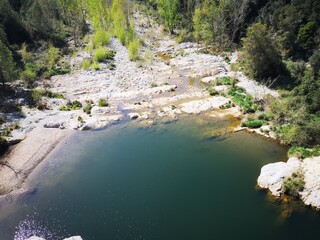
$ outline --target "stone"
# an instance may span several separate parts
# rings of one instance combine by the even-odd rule
[[[219,107],[229,102],[229,99],[224,97],[219,97],[213,97],[202,100],[198,100],[185,103],[181,104],[181,110],[186,113],[195,114],[197,114],[204,111],[215,109],[219,109]]]
[[[63,239],[66,240],[81,240],[83,239],[79,236],[74,236],[72,237]]]
[[[132,120],[140,118],[140,115],[137,113],[129,113],[128,115],[131,120],[132,118]]]
[[[65,122],[63,121],[59,122],[58,120],[58,122],[52,121],[54,122],[49,122],[44,124],[43,127],[46,128],[55,128],[64,129],[65,127]]]
[[[289,177],[300,168],[301,164],[300,160],[295,157],[288,159],[287,163],[283,162],[278,162],[269,164],[262,167],[260,175],[258,178],[257,182],[259,186],[263,189],[269,189],[271,193],[275,196],[280,196],[283,182],[286,177]]]
[[[205,83],[210,83],[214,81],[216,77],[212,76],[208,76],[210,77],[205,77],[200,80]]]

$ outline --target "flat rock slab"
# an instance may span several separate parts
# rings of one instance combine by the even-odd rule
[[[180,106],[182,111],[186,113],[195,114],[197,114],[204,111],[215,109],[219,109],[219,107],[227,103],[228,103],[229,99],[224,97],[213,97],[205,99],[193,101],[181,104]]]

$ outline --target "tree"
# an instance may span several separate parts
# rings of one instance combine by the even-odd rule
[[[165,24],[165,25],[170,33],[173,33],[173,31],[175,24],[177,16],[178,4],[178,0],[157,0],[158,7],[159,11],[159,14],[164,18]]]
[[[283,72],[283,67],[280,55],[272,39],[270,32],[265,24],[257,23],[249,26],[247,33],[247,37],[243,39],[244,52],[243,56],[247,71],[253,77],[261,79],[265,79],[279,76]]]
[[[4,90],[5,88],[5,83],[10,81],[14,80],[17,75],[17,73],[15,67],[15,63],[14,63],[11,51],[8,49],[2,41],[0,41],[0,81],[2,84]]]

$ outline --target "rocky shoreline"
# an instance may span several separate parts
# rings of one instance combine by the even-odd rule
[[[260,175],[258,178],[257,183],[260,188],[269,190],[273,196],[279,197],[283,194],[283,186],[284,182],[295,174],[299,171],[303,174],[304,184],[303,190],[298,191],[298,197],[303,201],[305,205],[310,206],[317,210],[320,210],[320,157],[307,158],[302,160],[293,156],[292,158],[289,158],[287,162],[278,162],[269,164],[262,167]]]
[[[1,183],[0,188],[0,194],[12,194],[21,187],[24,181],[36,166],[65,138],[77,130],[88,130],[106,127],[125,119],[140,120],[150,124],[157,120],[165,122],[175,120],[181,115],[196,114],[204,114],[214,118],[220,118],[228,115],[239,117],[243,115],[238,107],[221,110],[220,107],[231,101],[228,96],[212,96],[205,90],[208,83],[219,77],[227,76],[238,79],[237,86],[242,87],[256,99],[260,99],[269,94],[277,97],[278,93],[246,78],[243,73],[231,71],[230,63],[225,62],[223,57],[202,53],[203,46],[196,43],[184,43],[178,44],[169,36],[161,36],[161,26],[149,21],[146,23],[144,18],[136,17],[137,32],[145,38],[146,45],[139,54],[144,55],[147,51],[151,51],[152,58],[141,65],[128,59],[128,50],[116,39],[111,39],[109,47],[116,52],[114,62],[116,66],[114,70],[109,69],[106,64],[101,63],[101,69],[97,71],[80,69],[81,62],[91,57],[88,53],[80,51],[75,57],[66,57],[73,67],[73,71],[69,74],[54,77],[38,87],[63,94],[64,99],[42,98],[49,110],[42,111],[26,107],[22,107],[23,114],[9,115],[0,115],[10,122],[19,121],[19,129],[13,130],[10,142],[22,142],[14,146],[11,150],[2,160],[3,164],[0,168]],[[86,113],[82,110],[60,111],[59,109],[69,101],[79,101],[84,107],[89,101],[92,106],[90,113]],[[227,86],[214,86],[215,90],[222,93],[227,90]],[[99,99],[107,100],[107,106],[98,106]],[[237,62],[237,53],[230,56],[231,63]],[[256,132],[267,137],[271,137],[258,130]]]

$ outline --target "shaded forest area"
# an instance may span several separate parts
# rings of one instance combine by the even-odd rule
[[[149,14],[156,18],[164,24],[168,32],[176,36],[178,42],[187,41],[196,41],[207,46],[210,52],[217,53],[239,50],[240,62],[231,66],[235,70],[240,69],[253,79],[274,88],[278,88],[281,95],[280,99],[264,99],[266,114],[273,124],[278,136],[283,142],[294,146],[305,155],[316,153],[320,154],[320,44],[320,0],[308,0],[194,0],[136,0],[139,5],[147,8]],[[136,59],[142,43],[136,36],[131,15],[133,1],[124,0],[0,0],[0,79],[4,87],[6,82],[19,78],[24,80],[28,86],[32,87],[35,79],[69,72],[68,63],[59,62],[60,56],[71,51],[67,46],[71,41],[74,46],[79,46],[90,40],[92,49],[97,49],[107,44],[111,36],[117,37],[129,50],[131,60]],[[93,35],[89,38],[86,34],[91,31]]]

